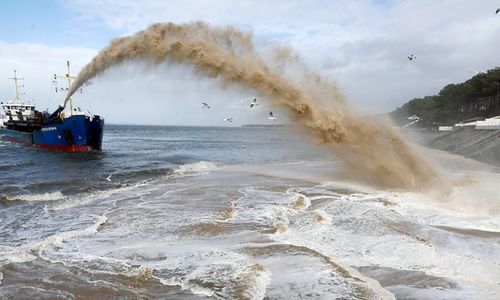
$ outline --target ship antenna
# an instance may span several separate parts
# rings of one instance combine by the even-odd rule
[[[74,80],[77,77],[71,76],[70,67],[70,63],[71,62],[67,61],[67,73],[63,76],[59,76],[61,75],[54,74],[54,80],[56,80],[59,78],[66,78],[68,85],[66,88],[59,87],[55,87],[55,90],[56,92],[61,91],[66,91],[68,94],[72,83],[73,78]],[[70,106],[70,115],[73,115],[73,106],[72,97],[69,98]],[[81,88],[80,91],[81,92],[82,92]],[[56,84],[58,83],[56,82],[55,82]],[[63,108],[65,105],[64,103],[64,105]]]
[[[24,87],[24,85],[18,85],[18,81],[24,80],[24,78],[18,78],[17,76],[17,72],[18,71],[14,70],[14,77],[12,78],[8,78],[14,80],[15,86],[16,95],[16,99],[15,100],[16,104],[20,104],[21,103],[21,99],[19,97],[20,93],[19,92],[19,88]]]

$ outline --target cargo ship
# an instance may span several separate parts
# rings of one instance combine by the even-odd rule
[[[13,101],[5,102],[0,102],[4,113],[0,117],[0,137],[6,140],[40,148],[69,152],[84,152],[97,150],[98,151],[102,149],[102,143],[104,124],[104,119],[87,111],[74,107],[72,98],[68,101],[69,107],[65,102],[58,107],[52,114],[36,110],[34,103],[24,103],[20,98],[19,88],[22,87],[17,83],[24,78],[17,77],[17,72],[14,70],[14,78],[9,78],[14,81],[15,85],[16,97]],[[56,92],[69,90],[73,78],[70,73],[70,64],[68,60],[67,65],[67,74],[60,76],[54,75],[55,80],[62,77],[67,81],[67,88],[61,88],[55,87]]]

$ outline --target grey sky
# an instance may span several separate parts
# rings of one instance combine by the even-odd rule
[[[471,76],[470,70],[483,70],[500,66],[500,15],[494,15],[499,1],[442,0],[396,1],[220,1],[213,0],[171,1],[94,0],[86,1],[70,0],[55,4],[71,18],[64,27],[39,26],[49,31],[61,32],[61,41],[54,40],[54,32],[50,33],[51,39],[35,38],[20,31],[14,36],[27,38],[0,37],[0,99],[4,101],[13,97],[13,86],[7,79],[15,67],[25,76],[26,100],[34,99],[40,107],[54,109],[63,97],[54,93],[50,78],[53,73],[65,73],[65,60],[70,59],[76,72],[112,37],[129,34],[141,29],[154,22],[186,22],[200,20],[216,25],[233,25],[245,31],[252,31],[256,40],[277,45],[288,45],[301,55],[311,67],[339,85],[352,105],[363,111],[380,112],[391,110],[412,98],[436,93],[446,83],[463,81]],[[102,115],[111,123],[142,123],[192,125],[222,125],[224,117],[233,116],[236,124],[269,122],[266,117],[271,107],[262,106],[249,112],[247,105],[256,94],[251,91],[233,87],[223,90],[218,80],[208,80],[192,74],[190,67],[166,64],[154,66],[134,62],[111,70],[97,79],[76,98],[79,105]],[[210,102],[214,108],[209,111],[204,110],[199,103],[203,101]],[[414,52],[418,58],[410,63],[405,56]],[[43,16],[34,16],[35,22],[43,22]],[[0,16],[10,12],[2,11]]]

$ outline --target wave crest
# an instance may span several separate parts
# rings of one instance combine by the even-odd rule
[[[20,201],[35,202],[54,201],[61,200],[65,198],[61,191],[57,191],[55,192],[50,193],[32,194],[26,194],[22,195],[10,196],[6,195],[0,198],[6,201]]]
[[[211,162],[203,161],[199,161],[199,162],[182,165],[179,166],[174,169],[174,173],[180,174],[193,173],[204,173],[212,171],[218,169],[217,165]]]

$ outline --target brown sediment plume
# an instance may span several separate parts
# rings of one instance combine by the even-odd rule
[[[342,94],[334,83],[329,82],[316,73],[311,71],[301,62],[300,57],[285,47],[277,48],[272,55],[272,62],[266,62],[265,56],[254,49],[252,34],[241,32],[230,26],[224,27],[214,27],[201,22],[187,24],[159,23],[130,36],[115,39],[83,68],[72,86],[67,99],[87,81],[112,66],[128,60],[142,59],[157,62],[168,60],[193,65],[199,73],[211,77],[220,77],[226,82],[252,89],[263,95],[275,105],[287,109],[291,118],[303,128],[319,142],[331,145],[337,155],[344,160],[355,173],[372,184],[393,188],[417,190],[442,189],[449,186],[447,179],[443,175],[414,152],[390,126],[368,120],[357,115],[346,105]],[[298,78],[291,79],[286,75],[291,74]]]

